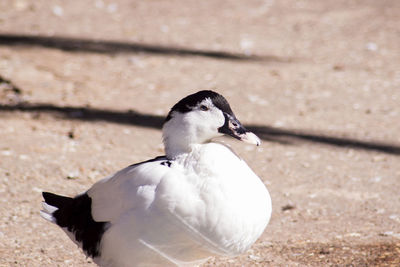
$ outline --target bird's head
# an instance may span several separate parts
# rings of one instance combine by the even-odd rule
[[[246,129],[235,116],[226,99],[221,95],[213,91],[207,90],[203,90],[185,97],[173,106],[168,114],[163,127],[163,138],[166,151],[168,157],[173,157],[178,154],[190,151],[190,146],[194,144],[200,144],[210,142],[211,139],[225,134],[242,141],[257,145],[260,145],[260,139],[254,134]]]

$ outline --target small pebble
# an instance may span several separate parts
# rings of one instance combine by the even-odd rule
[[[73,131],[72,130],[68,132],[68,136],[70,139],[74,139],[75,137],[75,135]]]
[[[19,155],[19,159],[24,160],[30,159],[29,158],[29,156],[24,154],[20,154],[22,155]]]
[[[260,261],[261,259],[261,257],[253,255],[249,255],[248,257],[252,260],[256,261]]]
[[[118,5],[116,3],[112,3],[107,6],[107,11],[110,13],[115,13],[118,9]]]
[[[77,179],[78,179],[78,178],[80,174],[80,172],[76,170],[77,171],[73,171],[68,174],[66,178],[70,180]]]
[[[288,204],[284,206],[280,209],[283,211],[286,211],[295,209],[295,206],[290,204]]]
[[[347,235],[347,236],[354,237],[359,237],[362,235],[359,233],[350,233],[348,234]]]
[[[1,155],[6,156],[11,156],[12,155],[12,151],[8,150],[3,150],[2,152],[1,150]]]
[[[37,187],[33,187],[32,190],[35,192],[41,193],[43,190],[42,189]]]
[[[370,182],[378,183],[381,182],[382,178],[383,177],[377,176],[372,178],[371,177]]]
[[[377,156],[374,156],[372,160],[374,161],[372,162],[379,162],[386,161],[386,157],[381,155]]]
[[[59,17],[63,16],[64,13],[63,8],[57,5],[58,6],[54,6],[52,12],[53,10],[53,14]]]
[[[374,51],[378,50],[378,45],[376,43],[370,42],[366,44],[366,49],[370,51]]]
[[[254,42],[252,40],[243,38],[240,42],[240,46],[242,50],[243,50],[246,55],[250,55],[252,54],[251,49],[253,48],[254,44]]]

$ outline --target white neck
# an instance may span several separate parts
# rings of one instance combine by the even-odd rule
[[[189,153],[192,151],[192,145],[188,143],[176,142],[176,140],[166,139],[164,139],[165,152],[168,159],[174,159],[178,157],[179,155]]]
[[[190,128],[187,127],[187,125],[180,123],[179,126],[176,120],[170,120],[164,124],[163,129],[163,141],[167,158],[173,159],[182,154],[191,152],[192,148],[192,144],[195,143],[193,139],[193,133],[190,133]]]
[[[213,138],[220,135],[217,131],[216,126],[210,128],[210,124],[204,124],[204,120],[196,119],[188,114],[175,113],[173,118],[166,122],[163,127],[163,141],[167,158],[173,159],[177,157],[181,154],[190,153],[195,145],[207,143]],[[203,123],[193,123],[197,121]],[[220,125],[224,122],[219,122]]]

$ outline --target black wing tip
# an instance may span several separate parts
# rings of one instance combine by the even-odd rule
[[[42,192],[42,195],[46,203],[50,205],[59,208],[53,214],[57,225],[63,228],[65,228],[74,235],[76,241],[81,243],[83,251],[89,256],[94,257],[100,256],[101,252],[99,247],[102,237],[108,226],[108,222],[98,222],[93,219],[91,207],[92,200],[88,194],[86,193],[79,195],[74,198],[67,197],[48,192]]]

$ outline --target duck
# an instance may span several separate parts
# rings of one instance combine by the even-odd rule
[[[263,233],[270,219],[272,210],[269,192],[262,181],[243,160],[228,146],[214,138],[224,135],[255,145],[260,145],[260,139],[253,133],[245,128],[236,117],[226,99],[219,93],[209,90],[202,90],[184,97],[173,106],[167,115],[162,128],[162,137],[165,150],[165,155],[131,165],[97,182],[88,190],[73,197],[69,197],[47,192],[41,192],[44,199],[40,213],[43,218],[57,225],[99,266],[111,267],[190,266],[198,266],[214,256],[234,257],[247,251]]]

